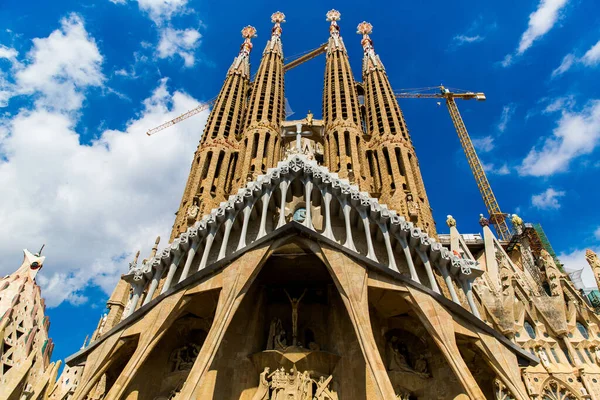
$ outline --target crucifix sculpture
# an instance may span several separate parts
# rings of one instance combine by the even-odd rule
[[[299,304],[306,293],[307,289],[304,289],[302,295],[298,298],[292,298],[289,294],[285,288],[284,290],[291,304],[292,310],[292,345],[295,346],[297,345],[297,330],[298,314],[298,310]]]

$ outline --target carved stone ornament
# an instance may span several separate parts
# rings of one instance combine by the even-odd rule
[[[259,375],[259,381],[257,390],[251,400],[254,400],[338,400],[338,395],[331,387],[333,377],[331,375],[327,377],[323,376],[315,377],[311,376],[311,372],[307,371],[302,372],[292,369],[288,372],[282,367],[271,372],[269,367],[265,367]]]

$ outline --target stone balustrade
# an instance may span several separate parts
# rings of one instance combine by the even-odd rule
[[[244,249],[248,245],[289,222],[291,203],[305,205],[304,219],[297,222],[350,250],[399,273],[405,273],[414,281],[427,287],[438,294],[442,293],[436,279],[434,269],[441,275],[453,301],[460,304],[454,281],[464,293],[472,313],[480,317],[472,292],[472,282],[483,273],[475,260],[459,258],[414,224],[349,183],[301,154],[294,154],[251,182],[190,227],[155,257],[139,265],[133,263],[124,278],[134,287],[123,318],[127,318],[138,307],[142,294],[146,292],[143,305],[151,301],[163,277],[162,294],[174,285],[211,264]]]

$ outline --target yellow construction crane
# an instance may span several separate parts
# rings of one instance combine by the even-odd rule
[[[497,233],[501,240],[510,241],[511,237],[511,232],[506,220],[506,214],[502,213],[488,180],[481,162],[478,157],[463,120],[456,104],[455,99],[475,99],[483,102],[486,98],[483,92],[477,93],[459,90],[450,90],[442,86],[435,87],[412,89],[408,89],[395,94],[397,98],[424,98],[445,99],[452,120],[459,137],[461,144],[482,196],[489,215],[489,222],[495,226]]]
[[[196,107],[184,113],[173,119],[162,124],[147,131],[147,135],[150,136],[191,117],[201,112],[210,108],[216,100],[216,97],[208,101],[200,104]],[[295,57],[288,57],[295,59],[284,65],[284,73],[296,67],[301,64],[314,58],[325,52],[327,47],[327,42],[317,48],[301,54]]]

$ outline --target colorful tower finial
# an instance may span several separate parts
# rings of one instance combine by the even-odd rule
[[[331,10],[326,13],[327,21],[331,21],[332,26],[333,25],[337,25],[336,22],[337,20],[338,22],[341,18],[341,13],[338,11],[334,9]]]
[[[368,72],[368,71],[378,67],[382,67],[381,61],[374,51],[373,42],[369,36],[372,33],[373,27],[369,22],[363,21],[357,27],[357,33],[363,36],[361,42],[364,52],[364,57],[363,66],[364,72]]]
[[[273,28],[272,29],[272,36],[281,36],[282,31],[281,24],[282,23],[286,22],[285,19],[285,14],[279,11],[276,12],[271,15],[271,22],[275,24]]]
[[[236,58],[229,73],[235,73],[236,71],[240,73],[245,73],[249,76],[249,63],[245,63],[245,68],[241,69],[239,68],[243,61],[249,59],[250,53],[253,47],[251,40],[252,38],[256,37],[256,29],[252,26],[248,25],[242,29],[241,33],[245,40],[241,45],[239,54]]]
[[[285,14],[279,11],[276,12],[271,15],[271,20],[274,24],[278,25],[278,24],[286,22],[285,19]]]
[[[282,32],[281,23],[285,23],[285,14],[279,11],[277,11],[271,15],[271,22],[274,23],[272,30],[271,38],[265,50],[273,51],[278,43],[278,49],[280,54],[282,53],[281,36]]]
[[[357,27],[357,33],[366,36],[372,33],[373,25],[365,21],[362,21]]]
[[[338,49],[345,50],[342,40],[340,36],[340,28],[337,23],[341,18],[341,13],[334,9],[333,9],[326,13],[326,20],[330,22],[330,26],[329,30],[330,34],[330,39],[328,49],[328,54],[330,54],[333,49]]]

